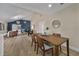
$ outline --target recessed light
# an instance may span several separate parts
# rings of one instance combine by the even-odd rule
[[[50,5],[49,3],[48,7],[52,7],[51,3]]]

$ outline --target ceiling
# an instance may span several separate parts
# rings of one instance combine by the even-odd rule
[[[15,17],[17,20],[17,16],[19,18],[23,18],[22,17],[22,16],[27,18],[28,19],[32,18],[30,16],[34,15],[34,13],[38,13],[39,15],[43,15],[47,16],[45,15],[49,16],[47,15],[52,16],[52,14],[53,14],[73,4],[69,3],[65,3],[61,5],[60,3],[50,3],[52,6],[51,8],[48,7],[49,3],[4,3],[0,3],[0,9],[1,7],[0,12],[0,20],[1,18],[0,22],[5,21],[3,22],[12,21],[14,20]],[[13,20],[12,19],[13,17]],[[21,17],[20,17],[20,16],[21,16]]]
[[[63,3],[65,4],[58,3],[14,3],[13,5],[18,7],[23,8],[27,10],[28,10],[39,13],[43,14],[47,14],[51,15],[56,12],[65,8],[72,4],[73,3]],[[53,6],[50,8],[48,6],[50,4]]]

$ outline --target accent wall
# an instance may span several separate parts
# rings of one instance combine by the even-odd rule
[[[12,25],[14,24],[18,25],[17,23],[18,21],[21,26],[21,30],[22,32],[25,31],[23,32],[31,31],[31,21],[27,20],[15,20],[17,21],[8,22],[7,30],[10,31],[12,31]]]

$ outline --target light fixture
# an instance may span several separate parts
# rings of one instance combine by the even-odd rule
[[[51,3],[50,5],[49,3],[48,7],[52,7]]]
[[[20,24],[20,21],[16,21],[17,24]]]

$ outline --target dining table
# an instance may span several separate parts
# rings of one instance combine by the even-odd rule
[[[45,40],[49,42],[53,45],[55,46],[55,56],[59,56],[60,55],[59,51],[59,47],[63,44],[66,43],[66,46],[67,56],[69,56],[69,38],[63,37],[57,37],[53,35],[41,35],[41,37]]]

